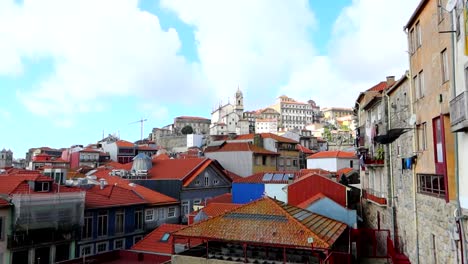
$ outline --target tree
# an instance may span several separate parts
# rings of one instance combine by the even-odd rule
[[[193,134],[193,128],[189,125],[185,126],[184,126],[181,131],[181,133],[185,135],[189,134]]]

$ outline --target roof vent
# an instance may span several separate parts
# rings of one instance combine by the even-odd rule
[[[100,187],[101,190],[105,188],[104,187],[107,185],[107,181],[103,178],[100,178],[102,179],[99,179]]]

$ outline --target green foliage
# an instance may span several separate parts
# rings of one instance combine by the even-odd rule
[[[383,146],[379,146],[376,151],[376,160],[384,160],[384,152],[385,154]]]

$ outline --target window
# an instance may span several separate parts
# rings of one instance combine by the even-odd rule
[[[86,246],[81,246],[80,249],[80,256],[89,256],[93,254],[93,249],[92,245],[84,245]]]
[[[195,183],[195,185],[200,185],[200,180],[196,180]]]
[[[415,28],[416,34],[416,40],[417,48],[421,47],[422,45],[422,37],[421,28],[419,22],[420,21],[418,21],[415,26],[416,30]]]
[[[114,250],[121,249],[125,249],[125,240],[123,237],[122,239],[118,239],[114,240]]]
[[[277,159],[279,159],[279,166],[283,166],[284,164],[284,158],[281,157]]]
[[[413,79],[413,84],[415,91],[415,95],[416,99],[420,99],[420,98],[424,97],[425,93],[424,80],[424,75],[423,71],[420,71],[419,74],[414,76]]]
[[[286,164],[287,166],[291,166],[291,159],[286,159]]]
[[[100,253],[108,251],[108,242],[100,242],[102,243],[97,243],[96,246],[96,253]]]
[[[125,224],[124,218],[125,218],[124,214],[124,210],[117,210],[115,214],[115,233],[117,234],[124,233],[124,222]]]
[[[415,47],[415,35],[414,28],[410,30],[409,39],[410,37],[409,42],[409,46],[410,52],[411,54],[415,52],[416,48]]]
[[[219,184],[219,180],[218,179],[214,179],[213,181],[213,185],[218,185]]]
[[[169,208],[168,209],[168,218],[172,218],[176,216],[176,209],[175,207],[171,207]]]
[[[108,232],[108,212],[106,211],[100,211],[98,214],[98,236],[107,236]]]
[[[133,244],[135,244],[139,242],[143,237],[144,236],[139,235],[138,236],[134,236],[133,240]]]
[[[441,53],[441,59],[442,77],[442,83],[444,83],[449,80],[449,67],[448,60],[447,49],[444,49]]]
[[[145,221],[154,221],[154,210],[152,209],[149,209],[145,210]]]
[[[185,200],[186,201],[182,201],[182,215],[185,216],[189,213],[189,201]]]
[[[429,194],[434,195],[440,197],[444,197],[446,192],[445,187],[444,175],[430,174],[418,174],[418,191],[421,193]]]
[[[417,127],[418,136],[417,139],[418,143],[418,147],[420,151],[426,150],[427,146],[427,123],[423,123]]]
[[[159,208],[158,211],[158,219],[165,219],[165,208]]]
[[[169,240],[170,234],[171,233],[164,233],[164,234],[161,239],[160,241],[163,242],[167,242]]]
[[[135,225],[135,230],[139,230],[143,229],[143,210],[136,210],[134,215]]]
[[[84,218],[84,224],[82,228],[82,237],[83,239],[87,239],[92,238],[92,222],[93,218],[92,213],[88,212],[86,212]]]
[[[294,159],[293,162],[293,166],[298,166],[298,160]]]
[[[353,168],[353,160],[350,160],[350,168]]]
[[[262,156],[262,165],[267,165],[267,156]]]
[[[39,192],[48,192],[49,190],[50,183],[48,182],[36,182],[36,191]]]
[[[201,203],[201,199],[194,199],[193,202],[194,207],[196,205],[200,205]]]
[[[205,186],[209,186],[209,176],[205,176],[204,178],[204,182]]]

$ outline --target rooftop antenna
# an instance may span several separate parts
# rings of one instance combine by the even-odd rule
[[[141,140],[143,140],[143,134],[144,126],[144,122],[148,121],[146,120],[148,119],[141,119],[139,120],[134,122],[128,123],[131,124],[140,123],[141,125]]]

